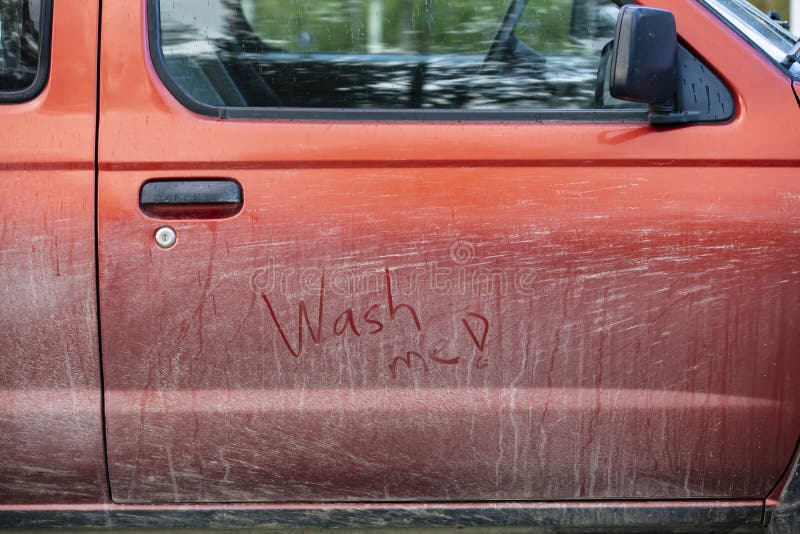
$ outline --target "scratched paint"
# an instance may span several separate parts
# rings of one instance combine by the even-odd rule
[[[94,163],[96,112],[96,75],[98,3],[92,0],[73,0],[65,10],[55,9],[52,31],[51,67],[44,92],[31,103],[0,105],[0,272],[0,504],[104,503],[108,498],[103,441],[95,282],[94,187]]]
[[[115,499],[121,502],[163,501],[426,500],[753,497],[767,491],[781,473],[796,438],[795,382],[799,370],[792,356],[800,346],[800,235],[795,232],[800,205],[790,200],[789,211],[773,212],[797,186],[778,172],[758,188],[736,181],[749,194],[746,206],[736,194],[717,194],[710,209],[697,191],[715,191],[731,174],[722,168],[665,189],[669,169],[634,169],[611,179],[603,169],[505,169],[474,178],[480,170],[440,168],[435,179],[420,180],[416,170],[251,171],[240,177],[250,205],[236,218],[213,222],[175,221],[178,245],[165,253],[153,243],[152,232],[158,224],[130,208],[117,211],[101,226],[101,271],[110,466]],[[147,174],[131,172],[107,191],[110,204],[123,206]]]
[[[4,194],[0,198],[0,336],[0,503],[97,502],[104,497],[105,478],[103,453],[94,271],[94,248],[91,210],[93,182],[92,172],[90,168],[82,171],[0,171]],[[70,190],[66,196],[55,193]]]
[[[155,77],[132,20],[144,20],[140,2],[104,4],[101,74],[100,215],[100,279],[110,476],[116,502],[190,502],[652,498],[763,498],[786,467],[798,435],[798,255],[797,106],[784,77],[693,2],[643,1],[674,11],[682,39],[721,74],[733,92],[738,112],[730,124],[658,130],[643,124],[402,123],[217,120],[186,112]],[[246,204],[238,217],[216,221],[169,221],[179,235],[175,249],[160,251],[151,238],[160,221],[146,219],[135,204],[141,182],[159,178],[229,177],[242,182]]]

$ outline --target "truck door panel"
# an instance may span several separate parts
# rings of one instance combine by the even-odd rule
[[[141,35],[127,31],[131,18],[146,21],[145,5],[110,4],[104,11],[99,162],[99,268],[109,467],[115,502],[440,501],[614,499],[754,498],[766,496],[790,460],[797,438],[798,273],[800,196],[790,139],[796,105],[773,67],[759,61],[747,47],[715,47],[727,32],[689,1],[664,6],[675,12],[683,40],[727,79],[737,103],[737,114],[729,123],[660,130],[642,122],[365,121],[209,117],[187,110],[161,81]],[[241,212],[219,217],[144,214],[139,203],[142,185],[152,181],[235,180],[244,194]],[[175,245],[162,249],[154,237],[165,226],[175,231]],[[788,117],[776,135],[776,117]]]

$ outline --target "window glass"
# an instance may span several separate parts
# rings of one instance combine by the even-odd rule
[[[0,91],[7,93],[16,93],[31,88],[35,83],[40,64],[42,24],[42,8],[43,0],[0,0]]]
[[[595,109],[637,106],[613,100],[604,91],[603,83],[619,6],[609,0],[204,0],[160,0],[161,45],[169,75],[193,99],[212,106],[357,109],[441,109],[494,110]]]

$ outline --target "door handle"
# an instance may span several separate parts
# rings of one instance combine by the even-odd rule
[[[158,179],[145,182],[141,188],[139,196],[139,205],[142,212],[149,217],[164,219],[212,219],[229,218],[239,213],[243,206],[243,193],[241,185],[233,179]]]

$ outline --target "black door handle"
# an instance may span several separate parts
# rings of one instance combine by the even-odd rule
[[[233,179],[158,179],[145,182],[140,190],[139,201],[140,209],[147,216],[163,219],[214,219],[231,217],[240,212],[243,206],[243,193],[241,185]]]

